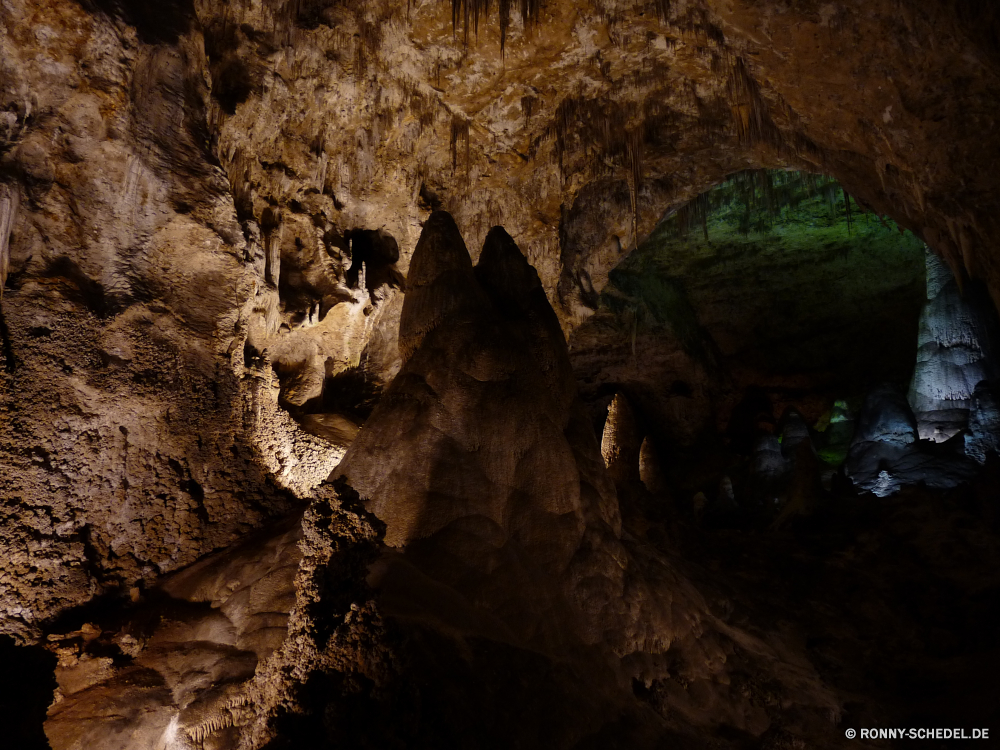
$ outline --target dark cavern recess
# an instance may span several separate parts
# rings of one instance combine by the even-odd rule
[[[0,656],[7,678],[0,709],[10,746],[59,750],[272,750],[308,748],[666,748],[761,750],[910,747],[899,729],[978,732],[977,748],[997,745],[1000,591],[1000,190],[993,165],[1000,162],[1000,12],[979,2],[709,0],[486,3],[463,0],[197,0],[149,5],[128,0],[11,0],[0,6]],[[927,748],[970,744],[941,734]]]
[[[596,312],[570,338],[571,355],[584,399],[590,403],[599,432],[612,397],[629,402],[639,439],[644,439],[651,473],[667,473],[682,505],[697,496],[698,509],[735,523],[781,516],[800,443],[806,442],[825,490],[852,485],[883,497],[908,484],[949,488],[973,477],[1000,437],[994,390],[997,317],[990,301],[972,281],[963,293],[947,266],[919,241],[889,219],[863,211],[834,180],[804,173],[759,170],[739,173],[675,212],[610,274]]]

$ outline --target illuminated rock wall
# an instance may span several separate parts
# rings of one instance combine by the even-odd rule
[[[922,439],[943,442],[967,426],[974,392],[980,381],[995,379],[996,373],[995,357],[990,313],[971,290],[964,295],[946,263],[928,249],[926,254],[927,298],[920,320],[917,361],[909,393],[909,400],[917,419],[918,436]]]

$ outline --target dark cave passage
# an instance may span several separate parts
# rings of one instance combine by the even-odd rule
[[[739,173],[666,217],[648,239],[613,269],[594,314],[570,338],[572,364],[599,431],[615,393],[628,400],[648,467],[657,455],[658,473],[671,484],[677,506],[715,523],[753,525],[785,517],[791,507],[817,503],[825,493],[869,491],[886,496],[908,483],[950,488],[973,477],[996,443],[998,428],[994,398],[996,325],[993,309],[970,283],[963,295],[947,269],[921,241],[888,219],[863,210],[833,179],[796,172],[759,170]]]
[[[4,728],[4,746],[21,750],[48,750],[50,746],[43,730],[43,725],[57,685],[54,673],[57,661],[57,657],[40,646],[17,646],[12,639],[3,635],[0,639],[0,662],[5,679],[0,680],[0,720]]]

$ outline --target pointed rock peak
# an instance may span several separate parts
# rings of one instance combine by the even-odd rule
[[[480,285],[499,313],[509,321],[525,326],[522,330],[528,337],[529,345],[541,370],[547,379],[549,388],[561,395],[564,410],[576,395],[576,385],[569,360],[567,344],[558,319],[550,303],[536,271],[507,232],[501,226],[495,226],[488,233],[475,272]]]
[[[494,226],[488,234],[476,270],[477,279],[496,304],[504,311],[521,310],[526,307],[533,291],[542,289],[537,272],[529,263],[509,234],[501,226]]]
[[[476,280],[468,250],[451,215],[443,211],[434,211],[425,224],[411,260],[400,321],[399,344],[401,356],[405,362],[421,343],[426,335],[451,315],[488,307],[489,303]]]
[[[453,218],[448,212],[438,210],[432,213],[424,225],[409,266],[408,285],[412,287],[426,286],[433,283],[444,273],[459,271],[472,272],[472,262],[465,243]]]

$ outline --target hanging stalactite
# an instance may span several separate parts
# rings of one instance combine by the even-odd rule
[[[834,178],[818,174],[777,170],[746,170],[733,175],[718,187],[700,195],[679,208],[670,220],[679,236],[685,236],[695,226],[701,226],[706,243],[709,238],[708,223],[709,215],[724,211],[740,232],[745,235],[754,232],[767,232],[786,207],[794,208],[803,200],[817,196],[825,200],[832,219],[838,210],[838,194],[844,194],[846,216],[849,229],[853,226],[853,216],[848,195]]]
[[[454,115],[451,122],[450,143],[450,149],[452,161],[453,172],[457,171],[459,155],[459,143],[463,143],[465,168],[466,176],[468,177],[471,161],[470,136],[470,121],[458,115]]]
[[[453,29],[457,33],[461,25],[464,46],[468,46],[470,25],[474,33],[478,35],[480,17],[488,17],[493,0],[451,0]],[[501,55],[505,53],[506,39],[509,32],[513,6],[513,0],[497,0],[497,11],[500,36]],[[519,0],[518,7],[522,23],[526,29],[538,22],[540,7],[540,0]]]
[[[626,153],[628,182],[632,215],[633,242],[636,247],[638,244],[638,229],[639,197],[642,175],[643,134],[641,128],[637,128],[628,132],[626,136]]]
[[[0,187],[0,301],[3,297],[3,290],[8,276],[10,257],[10,236],[16,220],[19,207],[19,193],[16,187],[5,185]]]
[[[775,146],[780,146],[782,141],[781,136],[770,115],[759,85],[749,71],[742,57],[735,57],[732,62],[726,86],[738,138],[741,144],[748,146],[760,144]]]

